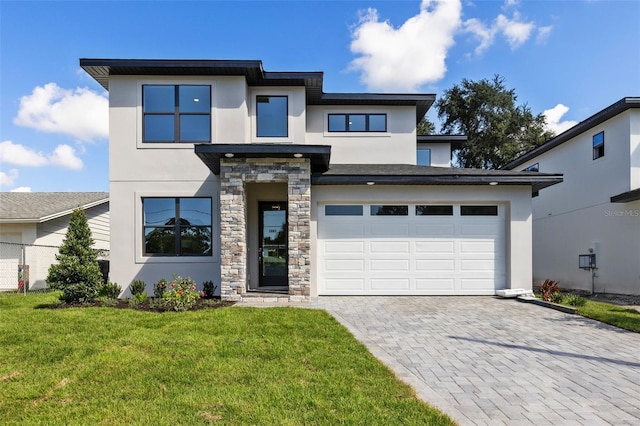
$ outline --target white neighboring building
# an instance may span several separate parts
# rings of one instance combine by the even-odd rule
[[[557,280],[562,288],[591,291],[592,282],[590,271],[578,269],[578,255],[593,252],[596,256],[596,273],[594,288],[596,293],[640,294],[640,97],[626,97],[599,112],[507,165],[506,170],[536,170],[549,173],[559,172],[564,174],[564,182],[547,189],[533,199],[533,248],[534,280],[539,282],[547,278]]]
[[[70,216],[75,208],[84,208],[94,241],[94,248],[108,251],[110,247],[109,216],[109,194],[104,192],[0,192],[0,290],[16,290],[18,265],[24,262],[30,267],[29,289],[45,288],[49,265],[55,262],[55,256],[66,235]]]
[[[416,127],[436,98],[431,94],[324,93],[322,72],[266,72],[259,61],[114,59],[80,59],[80,66],[110,93],[110,140],[111,280],[126,289],[133,279],[143,279],[150,293],[154,282],[176,274],[193,278],[198,284],[213,279],[222,298],[236,300],[255,292],[274,292],[295,301],[319,295],[453,295],[474,294],[491,295],[504,288],[531,288],[531,194],[563,180],[559,174],[449,168],[451,145],[460,142],[459,136],[417,138]]]

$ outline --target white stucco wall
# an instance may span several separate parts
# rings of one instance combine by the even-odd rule
[[[451,167],[451,143],[420,143],[417,148],[422,149],[430,149],[430,154],[431,166],[438,167]],[[417,157],[413,164],[416,164]]]
[[[392,107],[370,106],[365,107],[345,106],[308,106],[307,111],[307,118],[306,125],[307,129],[306,144],[327,145],[332,146],[331,157],[331,164],[416,164],[416,134],[415,107]],[[387,113],[387,132],[352,132],[328,132],[328,117],[329,113]]]
[[[428,187],[375,185],[373,186],[313,186],[312,195],[311,228],[312,268],[311,295],[316,296],[318,291],[317,272],[318,258],[318,205],[326,202],[347,203],[359,202],[366,203],[376,202],[382,203],[405,202],[403,203],[443,202],[462,203],[475,202],[504,204],[506,213],[506,266],[507,288],[532,289],[532,267],[531,260],[532,250],[531,188],[527,186],[475,186],[471,187],[455,186],[432,186]]]
[[[628,203],[611,203],[609,197],[640,187],[640,110],[630,109],[521,165],[519,170],[539,162],[539,172],[564,173],[564,182],[543,190],[533,201],[533,245],[534,279],[536,283],[548,278],[559,281],[561,288],[591,290],[591,274],[578,268],[578,254],[587,254],[590,247],[596,252],[598,268],[594,291],[627,294],[640,294],[640,201]],[[592,137],[604,130],[605,156],[593,161],[592,150]]]

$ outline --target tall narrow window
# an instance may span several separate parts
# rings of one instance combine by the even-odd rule
[[[143,85],[143,142],[211,142],[211,88],[207,85]]]
[[[288,96],[256,96],[256,103],[257,137],[288,137]]]
[[[605,154],[604,136],[604,132],[601,132],[593,136],[593,158],[594,160],[598,158],[603,157]]]
[[[417,153],[417,165],[428,166],[432,165],[431,164],[431,150],[427,148],[418,148]]]
[[[144,256],[212,256],[212,209],[211,198],[149,198],[142,199],[143,205]]]

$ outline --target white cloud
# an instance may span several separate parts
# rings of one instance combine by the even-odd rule
[[[549,38],[553,28],[552,26],[543,26],[545,27],[541,27],[537,28],[538,32],[536,39],[536,43],[541,44],[539,43],[544,43]]]
[[[31,187],[17,187],[17,188],[10,190],[10,192],[32,192]]]
[[[512,49],[516,49],[521,46],[524,42],[528,40],[535,26],[534,22],[524,22],[520,21],[520,16],[517,12],[513,14],[513,19],[510,19],[501,14],[496,19],[495,23],[497,28],[504,35]]]
[[[494,20],[491,25],[486,25],[478,19],[472,18],[465,21],[463,25],[463,31],[473,34],[480,43],[475,50],[476,55],[480,55],[490,47],[494,42],[497,35],[500,34],[505,38],[512,50],[519,48],[529,39],[536,28],[535,22],[527,22],[523,21],[521,16],[516,10],[513,14],[511,19],[500,13]],[[550,33],[552,27],[541,27],[538,31],[538,40],[541,41]]]
[[[18,174],[19,174],[17,169],[11,169],[6,173],[2,171],[0,171],[0,185],[12,186],[14,184],[14,180],[18,178]]]
[[[563,115],[570,110],[568,107],[562,104],[558,104],[554,107],[543,111],[543,114],[546,118],[547,128],[553,132],[557,135],[565,131],[579,123],[576,121],[568,120],[564,121],[560,121]]]
[[[414,91],[420,85],[441,80],[446,72],[445,60],[449,49],[454,43],[454,34],[461,23],[461,4],[459,0],[422,0],[419,14],[410,18],[397,28],[393,27],[388,21],[379,21],[377,9],[369,9],[362,15],[358,24],[352,31],[351,52],[357,56],[350,64],[350,69],[362,72],[361,80],[371,89],[382,91]]]
[[[21,98],[18,114],[14,119],[15,124],[36,129],[44,132],[59,133],[70,135],[82,141],[87,142],[97,138],[108,138],[108,101],[106,96],[94,92],[87,88],[77,88],[73,90],[60,88],[56,83],[49,83],[43,86],[38,86],[34,88],[31,94]]]
[[[19,144],[15,144],[11,141],[7,140],[0,143],[0,162],[22,166],[37,167],[52,165],[74,170],[80,170],[83,166],[82,160],[76,156],[75,151],[71,146],[64,144],[58,145],[52,154],[46,155]]]

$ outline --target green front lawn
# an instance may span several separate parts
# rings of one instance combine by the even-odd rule
[[[42,309],[37,306],[55,302],[57,293],[26,296],[0,295],[0,418],[3,424],[250,424],[263,425],[352,424],[384,425],[397,424],[454,424],[450,418],[418,400],[410,387],[400,382],[335,320],[324,311],[292,308],[261,308],[231,307],[180,313],[155,313],[109,308]]]
[[[587,300],[586,304],[578,308],[578,314],[590,318],[628,330],[640,333],[640,312],[636,310],[622,307],[608,303]]]

